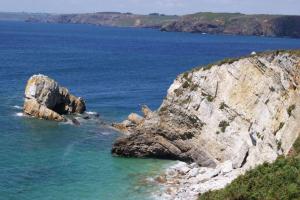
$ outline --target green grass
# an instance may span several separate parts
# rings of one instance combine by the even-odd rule
[[[211,191],[199,196],[199,200],[299,200],[300,198],[300,138],[298,138],[293,147],[294,155],[288,158],[280,157],[272,164],[266,164],[261,165],[254,169],[249,171],[244,175],[239,177],[235,180],[229,185],[223,189],[216,191]]]
[[[239,13],[221,13],[203,12],[198,12],[200,13],[190,14],[183,17],[186,19],[190,19],[197,20],[201,19],[209,22],[213,22],[217,20],[221,20],[225,22],[229,21],[231,19],[236,17],[240,17],[244,16],[243,14]]]

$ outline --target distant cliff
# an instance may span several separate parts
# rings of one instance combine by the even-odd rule
[[[155,13],[147,15],[139,15],[130,13],[108,12],[97,12],[99,13],[75,14],[50,15],[34,16],[28,17],[26,21],[31,22],[62,23],[68,23],[91,24],[103,26],[132,27],[140,27],[157,28],[163,31],[200,33],[219,34],[246,35],[266,36],[277,37],[289,37],[300,38],[300,16],[268,15],[247,15],[239,13],[214,13],[204,12],[182,16],[170,15],[166,15]]]
[[[293,16],[271,15],[246,15],[238,13],[197,13],[195,14],[187,15],[181,17],[177,20],[162,26],[161,30],[166,31],[171,31],[188,32],[199,33],[222,34],[247,35],[281,37],[300,37],[300,16]]]
[[[40,21],[45,18],[49,17],[50,14],[42,13],[35,13],[17,12],[0,12],[0,21],[25,21],[29,19],[38,19]]]
[[[138,15],[130,13],[108,12],[96,12],[98,13],[76,14],[49,15],[45,18],[35,17],[29,17],[26,21],[31,22],[35,22],[58,23],[63,23],[86,24],[90,24],[102,26],[106,26],[129,27],[140,27],[159,28],[178,19],[179,17],[175,15],[171,16],[155,13],[147,15]]]

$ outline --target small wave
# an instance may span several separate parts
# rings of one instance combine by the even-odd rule
[[[20,106],[16,105],[13,105],[15,106],[11,106],[16,109],[20,110],[24,109]]]
[[[99,113],[91,111],[87,111],[86,114],[93,115],[97,115]]]
[[[67,146],[64,152],[63,157],[63,161],[64,159],[64,158],[70,154],[72,151],[73,153],[74,146],[78,144],[80,142],[76,141],[72,143]]]
[[[77,141],[75,141],[69,144],[66,148],[63,154],[63,157],[62,158],[64,162],[67,156],[68,157],[74,150],[75,146],[85,142],[86,141],[97,137],[99,136],[91,136],[87,137],[81,140]]]
[[[109,132],[105,131],[106,132],[101,132],[102,135],[111,135],[113,133]]]
[[[24,113],[20,112],[16,113],[15,112],[15,116],[22,117],[24,116]]]

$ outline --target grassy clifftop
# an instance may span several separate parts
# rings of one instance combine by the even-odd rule
[[[248,172],[244,175],[238,178],[225,188],[221,190],[210,192],[200,195],[199,200],[268,200],[300,200],[300,136],[296,141],[292,150],[290,157],[285,158],[283,157],[278,158],[273,164],[264,164]]]

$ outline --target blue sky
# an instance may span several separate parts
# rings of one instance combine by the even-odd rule
[[[147,14],[152,12],[156,12],[168,14],[184,14],[202,11],[223,12],[259,13],[278,14],[295,14],[300,15],[300,0],[0,0],[0,11],[11,11],[40,12],[63,13],[82,13],[87,12],[110,11],[130,12],[143,14]]]

